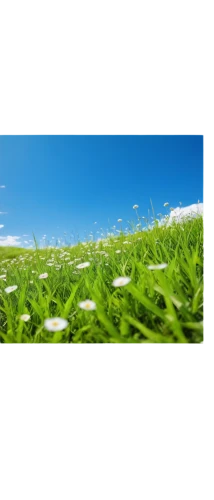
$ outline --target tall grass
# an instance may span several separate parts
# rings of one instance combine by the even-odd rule
[[[0,275],[6,274],[6,281],[0,278],[0,342],[5,343],[198,343],[203,341],[203,218],[199,216],[195,218],[166,226],[155,225],[153,229],[126,236],[122,234],[116,238],[110,237],[105,241],[80,244],[72,248],[35,250],[28,251],[0,248]],[[68,320],[68,327],[64,330],[53,333],[44,328],[45,318],[60,317]],[[93,300],[96,304],[96,311],[87,311],[80,309],[78,303],[87,299]],[[119,276],[131,277],[130,283],[123,287],[114,288],[112,281]],[[167,262],[167,267],[162,270],[149,270],[147,266]],[[4,289],[11,285],[18,285],[17,290],[7,295]],[[90,261],[90,266],[79,270],[76,267],[80,262]],[[19,316],[25,313],[30,315],[30,320],[24,323]],[[48,272],[48,279],[39,280],[39,274]],[[55,267],[61,265],[60,270]],[[52,265],[47,265],[50,260]]]

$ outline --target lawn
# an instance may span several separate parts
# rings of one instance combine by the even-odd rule
[[[111,236],[100,242],[90,242],[63,249],[52,248],[29,250],[0,247],[0,343],[199,343],[203,341],[203,217],[199,216],[181,222],[160,226],[126,235],[122,233],[116,238]],[[11,291],[12,286],[18,287]]]

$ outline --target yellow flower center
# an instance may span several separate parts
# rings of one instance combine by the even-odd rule
[[[90,303],[86,303],[85,305],[86,309],[90,309],[91,306]]]
[[[54,326],[58,326],[59,322],[58,324],[58,321],[53,321],[52,325]]]

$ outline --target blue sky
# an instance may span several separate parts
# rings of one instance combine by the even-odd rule
[[[178,207],[181,200],[183,207],[203,200],[203,136],[0,136],[0,186],[7,186],[0,189],[0,212],[8,212],[0,215],[0,225],[5,225],[0,230],[0,237],[19,236],[21,242],[31,240],[33,231],[38,240],[45,234],[49,240],[53,237],[62,237],[64,232],[79,234],[81,239],[91,231],[97,231],[101,226],[104,230],[114,225],[118,226],[117,219],[122,218],[126,227],[126,221],[135,220],[135,214],[132,205],[139,204],[139,215],[147,216],[151,198],[156,213],[163,212],[163,203],[168,201],[171,207]],[[23,234],[30,235],[23,238]]]

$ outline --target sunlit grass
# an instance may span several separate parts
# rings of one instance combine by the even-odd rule
[[[118,234],[117,241],[112,237],[98,243],[91,242],[64,249],[25,250],[17,248],[0,247],[0,276],[7,276],[0,280],[0,341],[7,343],[151,343],[202,343],[203,337],[203,219],[200,215],[192,219],[160,227],[154,223],[153,229],[130,235]],[[46,319],[55,319],[62,325],[67,325],[64,330],[50,331],[44,327]],[[16,290],[6,293],[5,288],[17,286]],[[21,319],[22,314],[31,316],[27,321]],[[60,323],[60,318],[69,322]]]

